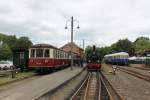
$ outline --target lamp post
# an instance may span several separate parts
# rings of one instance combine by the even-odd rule
[[[71,22],[70,26],[71,24],[71,70],[73,70],[73,34],[74,26],[74,22],[77,22],[78,26],[75,28],[79,29],[80,27],[79,26],[79,22],[78,21],[73,19],[73,17],[72,15],[71,20],[70,19],[66,21],[66,25],[65,29],[68,29],[68,26],[67,25],[69,21]]]

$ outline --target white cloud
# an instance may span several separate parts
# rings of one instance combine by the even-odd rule
[[[133,42],[137,37],[142,36],[150,37],[150,22],[149,18],[150,18],[149,0],[93,0],[95,1],[89,0],[32,0],[0,0],[0,31],[9,34],[14,34],[18,36],[22,36],[25,35],[29,37],[35,43],[39,43],[43,42],[48,43],[55,45],[59,47],[66,43],[70,41],[70,30],[66,30],[64,29],[66,21],[73,15],[80,23],[81,29],[74,31],[74,40],[77,44],[82,45],[82,39],[85,39],[86,46],[87,45],[95,44],[99,46],[104,46],[109,45],[115,42],[120,39],[128,38]]]

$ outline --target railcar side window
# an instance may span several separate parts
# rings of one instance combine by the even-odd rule
[[[30,57],[35,57],[35,49],[31,49],[31,52]]]
[[[36,57],[43,57],[43,49],[36,49]]]
[[[45,54],[44,55],[45,57],[49,57],[49,49],[45,49]]]

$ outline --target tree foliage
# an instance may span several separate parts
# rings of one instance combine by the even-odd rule
[[[88,55],[92,53],[92,46],[87,46],[85,50],[86,57],[90,56]]]
[[[139,51],[145,50],[146,49],[150,49],[150,39],[145,37],[140,37],[136,39],[134,43],[136,52]]]
[[[32,43],[29,39],[28,37],[21,37],[16,41],[15,46],[16,50],[18,48],[24,48],[28,49],[32,44]]]
[[[134,52],[141,51],[146,49],[150,49],[150,39],[146,37],[141,37],[137,38],[134,42],[129,41],[131,40],[126,39],[118,40],[115,44],[114,42],[111,46],[103,47],[99,47],[97,48],[100,53],[100,54],[102,58],[107,54],[115,53],[120,52],[125,52],[129,53],[130,56],[132,56],[136,53]],[[85,51],[86,51],[87,56],[88,54],[89,53],[90,53],[92,49],[91,48],[93,47],[88,46]]]
[[[13,35],[7,35],[0,33],[0,60],[8,60],[12,59],[12,53],[13,49],[23,48],[28,49],[30,45],[31,47],[32,43],[29,39],[28,37],[20,37],[19,39],[15,37],[17,36]]]
[[[12,52],[8,45],[6,44],[2,45],[0,47],[0,60],[8,60],[9,58],[9,61],[12,57]]]
[[[122,39],[124,40],[120,40],[111,46],[114,53],[115,52],[126,52],[130,54],[128,55],[134,55],[134,50],[135,52],[134,47],[134,46],[132,42],[127,39]]]

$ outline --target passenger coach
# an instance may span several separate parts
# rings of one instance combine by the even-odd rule
[[[61,68],[67,66],[71,65],[70,64],[69,56],[68,52],[62,51],[64,50],[58,49],[58,48],[48,44],[36,44],[29,48],[29,68],[36,69],[41,72],[48,71],[50,71],[54,69]]]
[[[120,53],[116,53],[105,55],[104,58],[105,63],[109,64],[118,65],[128,65],[129,63],[129,59],[128,61],[129,55],[129,54],[125,52],[118,52]]]

